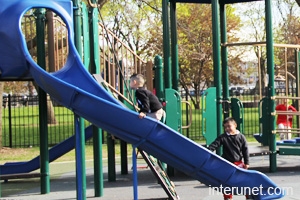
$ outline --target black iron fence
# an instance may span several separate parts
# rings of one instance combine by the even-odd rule
[[[39,139],[40,135],[39,130],[39,115],[38,96],[20,96],[8,95],[3,97],[2,120],[2,145],[8,147],[22,147],[39,146]],[[51,102],[54,115],[51,116],[56,118],[48,121],[54,122],[56,123],[48,124],[48,135],[49,145],[54,145],[74,135],[74,115],[70,110],[57,104],[49,99],[49,104]],[[243,103],[244,109],[244,127],[243,132],[246,136],[251,137],[256,133],[260,133],[259,114],[259,105],[260,97],[256,94],[240,94],[237,96],[231,96],[239,99]],[[202,100],[200,97],[200,108],[196,109],[189,98],[186,99],[192,105],[192,125],[187,129],[183,129],[183,134],[193,140],[197,141],[204,140],[202,133]],[[189,123],[189,113],[188,109],[191,109],[185,105],[187,104],[182,104],[182,111],[183,127]],[[106,133],[104,133],[103,140],[104,144],[106,141]],[[209,127],[204,131],[209,134]],[[86,126],[91,124],[86,120]],[[92,143],[91,139],[88,143]]]
[[[8,95],[3,97],[2,120],[2,138],[3,146],[12,147],[23,147],[38,146],[40,134],[39,133],[39,115],[38,96],[24,96]],[[73,115],[71,111],[63,107],[59,106],[54,106],[53,110],[56,123],[54,124],[49,124],[48,128],[49,140],[49,145],[54,145],[66,139],[74,134],[74,119]],[[52,103],[51,99],[48,103]]]

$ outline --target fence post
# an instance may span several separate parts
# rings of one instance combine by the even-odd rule
[[[8,109],[9,125],[9,147],[12,148],[12,122],[11,107],[11,96],[9,93],[8,98]]]

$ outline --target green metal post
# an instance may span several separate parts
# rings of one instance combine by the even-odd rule
[[[164,95],[163,78],[163,74],[162,57],[160,56],[156,56],[154,61],[155,69],[155,79],[156,79],[155,83],[156,95],[161,102],[164,101]]]
[[[102,157],[103,159],[102,150],[102,130],[95,126],[93,126],[93,142],[94,160],[94,183],[95,193],[95,197],[98,197],[103,196],[103,186],[104,188],[103,181],[103,166]]]
[[[220,135],[222,132],[222,107],[221,100],[222,102],[221,91],[221,80],[220,59],[220,39],[219,18],[219,5],[218,0],[212,0],[212,17],[213,37],[213,53],[214,51],[213,57],[214,77],[214,84],[216,88],[216,108],[217,106],[216,119],[217,135]],[[221,150],[220,147],[217,151],[217,154],[221,155]]]
[[[177,91],[178,91],[179,74],[178,57],[178,47],[177,34],[177,30],[176,5],[176,1],[171,1],[170,4],[170,16],[171,36],[171,45],[172,55],[171,57],[172,61],[171,66],[172,64],[171,72],[172,76],[169,76],[169,79],[171,79],[172,88]],[[174,168],[168,165],[167,168],[167,172],[169,176],[174,176],[175,173]],[[173,97],[175,96],[171,95],[168,99],[167,92],[169,95],[168,91],[165,91],[165,98],[168,103],[173,102]],[[179,109],[176,105],[178,105],[178,101],[177,104],[175,102],[175,107],[173,107],[173,111],[175,109],[177,110],[177,114]],[[180,122],[180,127],[176,127],[175,129],[177,132],[178,128],[181,130],[181,124]],[[169,94],[174,94],[171,90]],[[181,103],[179,99],[179,105],[180,107],[181,105]],[[176,125],[178,125],[178,120],[176,120]],[[166,124],[169,126],[169,123]],[[180,108],[180,112],[181,111],[181,107]]]
[[[128,159],[127,146],[127,142],[120,140],[120,150],[121,168],[121,175],[128,174]],[[120,74],[118,77],[118,81],[121,94],[122,94],[126,97],[128,95],[128,91],[126,83],[127,79],[127,77],[122,77],[124,76]],[[122,61],[119,61],[119,64],[120,70],[124,72],[125,71],[123,66]],[[120,100],[125,106],[129,105],[122,97]],[[131,106],[127,107],[129,108],[133,107]],[[133,97],[129,98],[132,99],[132,98]]]
[[[120,150],[121,168],[121,175],[128,174],[128,159],[127,146],[127,142],[120,140]],[[120,74],[118,77],[118,81],[121,94],[122,94],[126,97],[127,94],[128,96],[128,91],[127,86],[123,83],[126,83],[127,79],[126,81],[127,78],[122,76],[120,72]],[[122,61],[119,61],[119,64],[120,70],[124,72],[125,71],[123,66]],[[129,105],[122,97],[120,100],[125,106]],[[127,107],[130,108],[131,106]],[[132,99],[131,97],[130,99]]]
[[[76,189],[77,199],[80,200],[85,200],[86,198],[86,178],[85,153],[85,135],[83,134],[85,130],[85,126],[84,121],[81,117],[75,114],[74,113],[75,129],[75,146],[76,166]]]
[[[111,181],[116,181],[116,176],[115,159],[115,142],[112,135],[108,133],[107,136],[107,144],[108,160],[108,180]]]
[[[162,0],[162,7],[163,33],[163,48],[164,66],[164,78],[165,88],[171,88],[171,67],[170,48],[170,42],[169,23],[168,0]]]
[[[90,50],[90,39],[89,22],[89,18],[88,9],[85,3],[83,2],[81,3],[82,11],[82,28],[83,44],[83,48],[84,56],[83,61],[84,65],[87,70],[89,69],[91,57]]]
[[[82,59],[83,55],[82,48],[83,48],[82,43],[82,37],[81,39],[82,33],[82,21],[81,16],[82,18],[81,7],[81,3],[80,5],[79,0],[73,0],[74,8],[74,23],[75,41],[75,45],[78,52]]]
[[[41,174],[41,194],[46,194],[50,192],[50,186],[49,165],[49,161],[48,142],[48,138],[47,115],[47,96],[46,92],[39,88],[39,113],[40,135],[40,153],[41,161],[40,159],[41,168],[40,166]],[[36,19],[36,23],[37,45],[37,63],[41,68],[46,69],[46,63],[45,56],[46,58],[45,47],[45,9],[36,9],[35,13]]]
[[[85,126],[84,119],[80,117],[79,119],[80,129],[80,140],[81,140],[78,146],[76,146],[76,154],[81,156],[76,156],[76,166],[81,166],[80,170],[76,170],[76,175],[77,195],[77,199],[86,199],[86,179],[85,172],[86,174],[85,163],[85,132],[84,128]],[[74,23],[75,41],[75,45],[80,56],[83,57],[83,55],[82,48],[83,50],[82,41],[82,20],[81,5],[79,0],[73,0],[74,8]]]
[[[98,21],[98,9],[94,7],[91,7],[89,13],[90,13],[89,17],[90,25],[90,48],[91,55],[90,53],[91,59],[90,67],[91,73],[98,74],[100,74],[100,61],[99,40]],[[96,0],[92,0],[92,3],[96,4],[97,2]]]
[[[178,91],[179,77],[179,72],[178,53],[178,46],[177,31],[177,27],[176,8],[176,1],[171,1],[170,4],[170,16],[171,22],[170,20],[171,28],[171,39],[172,57],[172,88],[177,91]]]
[[[128,162],[127,147],[127,142],[126,142],[122,140],[121,139],[120,143],[121,163],[121,174],[123,175],[128,174]]]
[[[299,72],[300,74],[299,66],[300,68],[299,63],[299,49],[295,49],[294,52],[295,50],[295,64],[296,80],[296,94],[295,92],[296,97],[299,97],[300,92],[299,89],[300,89],[299,86],[300,75]],[[300,126],[300,120],[299,116],[296,116],[297,128],[299,128]],[[299,110],[300,106],[298,101],[296,101],[295,105],[297,110]],[[300,136],[298,133],[298,137]]]
[[[163,70],[162,57],[157,55],[156,57],[155,55],[154,66],[155,79],[156,79],[155,83],[156,95],[161,102],[164,102],[165,100],[165,91],[163,85]],[[162,163],[163,168],[165,169],[165,165],[166,164]]]
[[[90,24],[89,28],[90,48],[88,52],[90,52],[90,58],[89,69],[92,74],[100,74],[100,57],[99,44],[98,17],[98,11],[97,7],[90,7],[89,12],[89,20]],[[98,197],[103,196],[104,180],[103,173],[102,150],[102,130],[94,126],[93,131],[93,137],[94,159],[94,178],[95,182],[94,186],[95,190],[95,196]],[[91,0],[91,4],[96,5],[97,4],[97,0]]]
[[[225,46],[221,46],[221,50],[222,70],[222,82],[223,98],[223,102],[224,108],[223,112],[224,118],[229,117],[230,112],[229,99],[229,89],[228,85],[229,85],[228,65],[228,56],[227,47]],[[225,44],[227,41],[227,30],[226,11],[226,5],[222,3],[220,6],[220,23],[221,29],[220,27],[221,33],[221,43]]]
[[[269,138],[270,144],[269,142],[270,160],[270,172],[274,172],[277,170],[276,145],[276,135],[271,133],[274,129],[275,131],[275,116],[270,114],[275,111],[275,100],[271,98],[275,95],[274,82],[274,50],[273,43],[272,22],[272,1],[270,0],[265,0],[265,9],[266,24],[266,38],[267,42],[266,46],[267,50],[267,71],[269,75],[268,94],[269,104],[267,114],[269,117],[269,130],[267,134],[269,134]]]

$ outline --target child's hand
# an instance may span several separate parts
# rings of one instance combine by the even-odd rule
[[[250,166],[245,164],[244,167],[244,169],[248,169],[249,167]]]
[[[142,112],[140,113],[139,114],[139,118],[141,119],[145,117],[146,115],[146,114]]]

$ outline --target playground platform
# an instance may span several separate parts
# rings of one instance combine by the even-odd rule
[[[75,162],[54,162],[50,164],[51,182],[50,188],[51,192],[48,194],[40,194],[40,185],[39,178],[21,179],[14,179],[7,182],[1,182],[2,196],[1,200],[41,200],[67,200],[76,199],[76,189]],[[264,173],[272,179],[279,187],[286,188],[287,195],[281,199],[288,200],[300,199],[300,184],[299,180],[300,174],[300,157],[296,156],[278,155],[277,159],[278,167],[276,173],[269,173],[269,155],[263,155],[250,157],[250,165],[251,169],[255,169]],[[87,199],[116,200],[129,200],[133,199],[133,178],[131,168],[131,158],[128,159],[129,163],[128,165],[129,173],[121,176],[119,160],[117,157],[116,176],[116,181],[112,182],[108,182],[107,171],[107,166],[104,166],[104,188],[102,197],[94,197],[93,164],[92,160],[86,161],[86,178],[87,176],[86,193]],[[223,200],[222,195],[201,183],[187,176],[182,172],[175,170],[175,176],[169,178],[174,182],[176,191],[181,200]],[[167,200],[168,196],[163,189],[158,183],[155,177],[149,168],[138,169],[138,200]],[[244,200],[245,196],[234,196],[234,200]],[[146,166],[142,160],[138,160],[138,166]],[[260,147],[250,147],[260,151]]]

